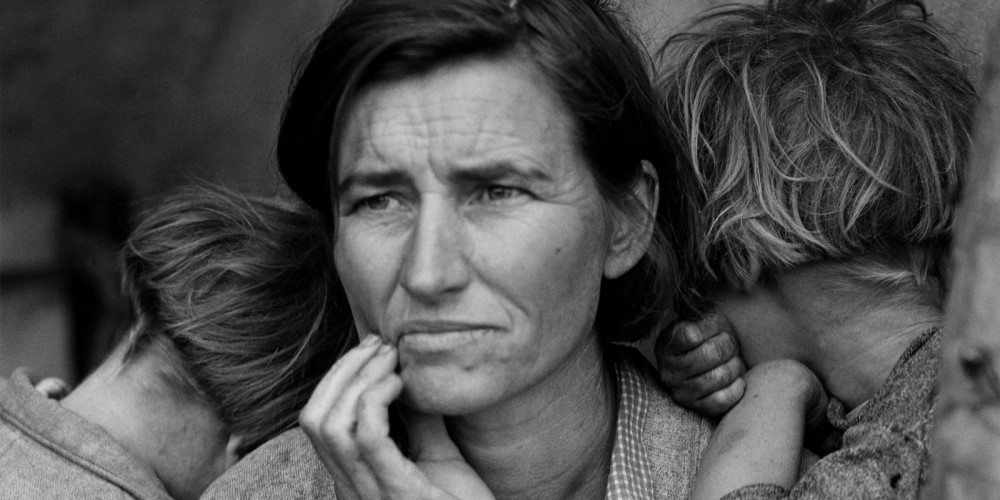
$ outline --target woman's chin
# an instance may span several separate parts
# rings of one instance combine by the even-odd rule
[[[424,373],[408,374],[404,371],[401,375],[403,379],[404,389],[401,398],[402,402],[423,413],[438,415],[457,416],[479,412],[495,404],[502,399],[502,391],[493,384],[478,383],[475,376],[467,376],[460,379],[439,377]]]

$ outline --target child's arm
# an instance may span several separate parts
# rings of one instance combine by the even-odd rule
[[[705,452],[700,465],[692,499],[717,499],[730,492],[748,485],[773,485],[787,490],[797,481],[807,423],[822,420],[828,399],[820,382],[808,368],[794,361],[781,360],[763,363],[745,374],[746,392],[738,404],[722,419]]]

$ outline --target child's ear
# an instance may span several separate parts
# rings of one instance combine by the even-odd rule
[[[625,212],[616,214],[611,241],[604,265],[604,276],[609,279],[618,278],[634,267],[648,250],[655,225],[659,193],[657,172],[651,163],[646,160],[641,160],[641,173],[631,187],[632,200]]]
[[[231,467],[243,457],[243,450],[244,440],[242,436],[234,435],[230,435],[226,447],[226,468]]]

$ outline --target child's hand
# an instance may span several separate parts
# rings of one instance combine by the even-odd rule
[[[71,392],[72,388],[62,379],[55,377],[49,377],[39,380],[35,377],[33,373],[28,372],[29,383],[33,385],[34,389],[49,399],[61,400]]]
[[[660,376],[672,398],[681,404],[710,417],[722,415],[739,402],[745,390],[746,385],[742,377],[746,369],[740,357],[738,344],[731,332],[732,328],[725,316],[713,312],[696,322],[682,321],[675,323],[669,332],[660,335],[656,343],[655,350]]]

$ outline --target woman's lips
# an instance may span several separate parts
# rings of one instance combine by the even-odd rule
[[[399,329],[398,346],[401,352],[423,353],[427,354],[451,352],[464,346],[475,343],[491,333],[495,333],[499,328],[479,324],[434,322],[436,323],[408,323]]]

